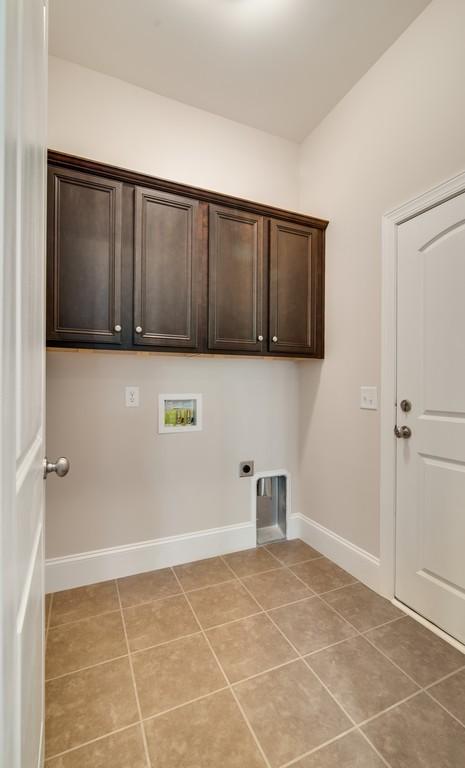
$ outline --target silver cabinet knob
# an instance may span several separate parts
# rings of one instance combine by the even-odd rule
[[[135,331],[140,334],[141,332],[142,334],[142,327],[140,326],[136,326]]]
[[[400,438],[407,439],[411,437],[412,433],[411,429],[407,426],[403,426],[399,427],[396,424],[394,428],[394,433],[397,438]]]
[[[54,472],[60,477],[64,477],[69,472],[70,464],[69,460],[65,457],[61,457],[56,460],[56,462],[50,462],[46,456],[43,463],[44,471],[44,478],[46,478],[48,474]]]
[[[120,324],[116,324],[114,327],[114,331],[118,333],[121,332],[122,328],[122,327]]]
[[[259,342],[262,342],[264,337],[262,336],[264,335],[258,335],[257,339],[258,339]]]
[[[272,337],[272,341],[275,342],[279,341],[278,340],[278,338],[276,335]]]

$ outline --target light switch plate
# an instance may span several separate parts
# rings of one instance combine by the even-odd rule
[[[377,410],[378,406],[378,395],[376,386],[361,386],[360,395],[360,408],[363,409],[373,410]]]
[[[126,407],[139,407],[139,386],[127,386],[125,389],[125,401]]]

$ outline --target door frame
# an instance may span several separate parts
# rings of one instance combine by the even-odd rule
[[[393,428],[396,422],[397,370],[397,299],[398,227],[407,221],[465,192],[465,171],[384,214],[382,223],[381,358],[380,435],[380,579],[379,583],[381,593],[390,599],[395,601],[396,529],[396,439],[393,433]],[[411,611],[412,615],[431,626],[426,620]],[[411,610],[400,604],[407,613]],[[450,641],[449,636],[444,636]]]

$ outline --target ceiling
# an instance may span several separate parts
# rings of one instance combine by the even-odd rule
[[[309,133],[428,4],[429,0],[50,0],[50,53],[182,102],[298,142]]]

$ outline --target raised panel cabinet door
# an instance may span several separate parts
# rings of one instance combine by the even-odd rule
[[[200,271],[199,248],[199,203],[195,200],[159,192],[138,186],[135,191],[134,293],[134,344],[147,346],[196,348],[198,344],[198,312]]]
[[[309,227],[274,220],[270,221],[270,293],[269,326],[269,352],[316,356],[322,356],[323,289],[322,278],[322,243],[320,230]]]
[[[246,352],[263,351],[263,320],[264,298],[263,294],[264,276],[263,217],[233,209],[210,206],[209,231],[209,284],[208,288],[209,344],[210,349],[245,351]]]
[[[49,167],[48,176],[48,292],[47,339],[54,341],[82,342],[117,345],[121,343],[121,303],[122,299],[121,268],[122,183],[71,170]]]

